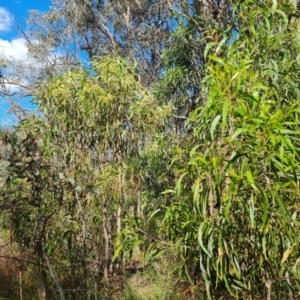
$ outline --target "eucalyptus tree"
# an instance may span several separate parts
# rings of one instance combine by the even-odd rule
[[[202,1],[198,0],[192,1],[175,1],[165,0],[166,4],[173,13],[173,17],[177,22],[172,31],[167,45],[162,52],[162,62],[164,69],[157,84],[158,97],[166,101],[171,103],[174,108],[174,113],[171,117],[170,122],[170,128],[177,135],[186,135],[185,126],[186,120],[191,112],[201,103],[202,80],[205,75],[205,66],[206,64],[205,51],[206,46],[218,43],[222,40],[222,32],[225,30],[231,31],[235,30],[236,25],[230,13],[232,5],[231,1],[225,0],[220,1],[208,0]]]
[[[30,55],[45,66],[43,76],[48,76],[52,74],[57,74],[58,70],[65,70],[76,67],[76,62],[86,60],[90,61],[94,57],[108,54],[115,51],[124,57],[133,58],[139,62],[138,67],[143,83],[148,85],[157,81],[164,67],[160,52],[167,46],[169,35],[178,27],[178,18],[182,18],[197,27],[197,32],[202,36],[206,28],[218,24],[224,28],[230,24],[229,15],[229,4],[227,0],[217,1],[208,0],[204,1],[173,1],[167,0],[161,1],[153,0],[131,1],[120,1],[116,0],[106,1],[82,0],[71,1],[65,0],[53,0],[48,11],[42,12],[35,10],[29,11],[28,26],[25,30],[21,30],[22,36],[26,39]]]
[[[122,208],[128,197],[130,191],[138,188],[137,183],[130,180],[134,171],[130,166],[132,161],[138,160],[144,146],[151,141],[153,133],[157,132],[164,122],[164,118],[170,113],[169,107],[158,103],[147,89],[143,87],[136,73],[136,68],[120,57],[111,56],[95,59],[93,63],[93,73],[90,74],[83,70],[74,70],[41,85],[40,91],[37,96],[37,103],[44,113],[49,131],[46,135],[45,142],[49,147],[48,155],[61,165],[61,170],[56,176],[73,187],[73,192],[65,195],[68,206],[64,214],[78,218],[77,225],[78,230],[73,240],[73,249],[80,247],[83,272],[88,273],[88,265],[94,262],[97,273],[97,278],[104,276],[105,282],[109,281],[109,268],[111,264],[115,239],[121,228]]]
[[[186,269],[191,282],[206,289],[207,298],[220,297],[239,297],[255,299],[260,295],[268,299],[284,297],[296,298],[299,290],[299,223],[298,219],[299,195],[299,68],[298,64],[299,50],[299,19],[295,4],[292,0],[284,3],[269,0],[259,4],[255,1],[235,1],[231,12],[234,20],[241,30],[233,36],[231,32],[224,31],[220,42],[207,45],[205,50],[206,68],[205,76],[202,82],[202,101],[189,117],[188,126],[193,132],[195,139],[194,147],[190,150],[186,165],[180,168],[181,175],[174,189],[166,192],[172,200],[170,206],[166,210],[164,221],[166,229],[165,233],[177,248],[182,258],[182,267]]]
[[[112,267],[113,254],[117,235],[122,227],[121,218],[126,214],[123,210],[124,205],[140,206],[140,196],[136,191],[140,190],[142,179],[137,171],[142,168],[140,157],[145,146],[151,143],[154,135],[163,129],[165,117],[171,112],[170,108],[158,102],[148,90],[142,86],[136,71],[136,67],[117,55],[93,60],[93,71],[74,70],[48,80],[40,82],[35,102],[43,112],[43,118],[33,117],[23,121],[13,134],[3,138],[4,142],[9,144],[8,170],[9,176],[0,198],[8,210],[12,209],[13,231],[15,240],[22,250],[31,252],[37,259],[38,288],[40,300],[51,296],[50,281],[59,294],[60,299],[70,298],[85,299],[91,295],[97,300],[101,285],[109,289],[109,271]],[[109,290],[105,289],[108,298]]]
[[[158,81],[162,72],[172,64],[171,59],[162,59],[161,54],[169,43],[169,35],[179,26],[181,31],[188,22],[187,36],[192,34],[193,38],[187,38],[185,42],[177,40],[172,42],[182,44],[177,47],[182,56],[187,55],[181,50],[189,52],[189,64],[180,76],[187,81],[191,73],[198,76],[195,81],[202,77],[199,65],[203,64],[202,60],[204,45],[198,41],[205,36],[205,29],[212,26],[228,27],[230,23],[228,1],[198,1],[176,1],[164,0],[120,1],[116,0],[106,1],[82,0],[71,1],[63,0],[53,0],[48,11],[42,12],[35,10],[30,11],[26,29],[20,29],[21,36],[27,41],[27,45],[32,63],[9,60],[8,68],[10,75],[5,77],[5,85],[13,84],[17,86],[13,95],[25,96],[35,94],[35,82],[42,78],[47,78],[78,67],[78,62],[85,64],[95,56],[107,55],[112,52],[116,52],[123,57],[138,60],[138,72],[141,77],[143,84],[149,85]],[[179,86],[174,78],[179,76],[175,74],[173,79],[168,80],[172,85],[172,91],[166,95],[167,101],[177,93],[186,93],[180,90]],[[193,107],[195,100],[185,101],[183,105],[178,102],[177,115],[180,116],[189,109],[184,108],[185,105]],[[199,94],[199,88],[190,83],[190,92],[194,94],[195,99]],[[177,119],[176,127],[182,124],[182,119]],[[218,35],[216,31],[213,37],[216,41]],[[196,57],[190,53],[196,53]]]
[[[168,33],[171,29],[170,12],[167,6],[161,1],[152,0],[132,1],[105,1],[83,0],[70,1],[64,0],[53,0],[48,12],[41,12],[32,10],[28,19],[28,28],[24,34],[27,39],[30,54],[44,62],[53,49],[58,49],[60,53],[64,54],[67,62],[78,61],[83,57],[90,61],[94,56],[106,55],[116,51],[123,57],[133,58],[139,62],[139,70],[145,84],[156,80],[161,68],[160,61],[160,52],[167,41]]]

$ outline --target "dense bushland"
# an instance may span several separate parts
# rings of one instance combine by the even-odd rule
[[[149,59],[149,54],[134,55],[141,40],[135,40],[121,50],[111,47],[109,55],[99,50],[91,60],[89,69],[79,65],[34,83],[34,101],[43,114],[25,118],[13,130],[1,132],[1,191],[2,229],[12,233],[11,243],[18,249],[19,261],[23,261],[22,272],[12,271],[12,277],[16,278],[14,294],[25,299],[214,299],[296,299],[299,295],[300,274],[299,265],[299,169],[300,53],[299,14],[293,1],[247,1],[193,3],[167,1],[169,12],[163,11],[174,24],[163,44],[155,45],[159,58],[159,70],[152,66],[151,75],[147,74],[142,58]],[[120,30],[120,37],[130,36],[133,23],[124,31]],[[91,1],[85,8],[104,12]],[[142,0],[145,7],[154,5]],[[117,44],[117,35],[110,41]],[[26,279],[22,284],[20,273]],[[119,6],[120,14],[125,7]],[[32,282],[36,283],[33,293]]]

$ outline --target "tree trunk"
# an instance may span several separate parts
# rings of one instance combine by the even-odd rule
[[[108,283],[109,277],[108,279],[109,263],[109,239],[108,220],[108,201],[106,197],[103,202],[103,231],[105,248],[104,255],[104,261],[103,265],[104,277],[105,282]]]
[[[119,235],[121,231],[121,217],[122,209],[120,204],[117,209],[117,235]]]
[[[83,207],[82,206],[80,198],[76,190],[75,195],[75,197],[76,199],[79,211],[79,215],[82,225],[82,251],[81,258],[82,256],[81,262],[82,260],[82,265],[84,273],[84,278],[80,281],[84,281],[82,283],[82,287],[84,290],[88,290],[87,277],[88,279],[86,262],[87,253],[86,240],[88,229],[87,227],[86,214]]]
[[[20,300],[23,300],[23,296],[22,281],[22,270],[19,270],[19,294]]]
[[[198,16],[202,16],[204,21],[208,21],[209,17],[210,19],[211,11],[211,5],[209,0],[195,0],[194,4],[195,6],[195,10]]]
[[[137,216],[139,217],[143,217],[142,213],[141,202],[141,191],[142,190],[138,189],[137,194]]]
[[[212,20],[216,21],[220,24],[222,24],[224,28],[227,26],[228,17],[229,11],[229,1],[227,0],[222,0],[217,3],[213,0],[194,0],[194,7],[195,11],[198,16],[201,16],[205,26],[207,26],[211,25]]]
[[[47,300],[46,285],[46,273],[42,267],[41,266],[38,270],[38,274],[37,283],[38,284],[37,288],[39,300]]]
[[[61,300],[65,300],[65,298],[63,290],[53,269],[48,256],[46,252],[44,241],[42,241],[42,247],[44,260],[46,261],[46,265],[47,265],[50,276],[54,282],[58,291],[60,299]]]
[[[117,210],[117,216],[116,214],[117,220],[117,235],[119,235],[121,231],[121,217],[122,213],[123,195],[124,184],[123,179],[123,168],[121,162],[121,157],[119,154],[117,157],[117,161],[119,165],[118,169],[119,175],[119,202]]]

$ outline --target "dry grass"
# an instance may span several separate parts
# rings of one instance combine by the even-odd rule
[[[26,254],[27,253],[21,254],[19,253],[17,245],[11,241],[10,235],[9,231],[0,231],[0,300],[8,299],[12,300],[21,298],[21,292],[23,300],[31,300],[35,299],[34,294],[36,294],[36,287],[34,282],[32,279],[33,275],[28,263],[29,259]]]
[[[11,299],[11,297],[15,292],[18,285],[19,277],[22,270],[22,266],[21,261],[17,260],[20,259],[16,256],[14,246],[11,242],[7,232],[0,232],[0,279],[1,277],[0,284],[0,299]]]

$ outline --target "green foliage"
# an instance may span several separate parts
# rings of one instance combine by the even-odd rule
[[[299,167],[300,149],[299,145],[300,81],[299,62],[300,52],[299,17],[294,1],[266,1],[242,0],[233,2],[229,10],[227,1],[219,2],[220,11],[214,13],[211,7],[203,8],[185,3],[170,8],[180,10],[179,24],[162,56],[164,73],[160,81],[149,89],[143,85],[132,57],[124,58],[115,55],[95,57],[91,63],[91,70],[73,69],[38,83],[35,101],[42,111],[43,117],[31,117],[21,122],[14,131],[1,133],[0,164],[0,206],[3,211],[0,224],[5,228],[11,227],[20,251],[31,256],[31,267],[27,274],[38,274],[38,294],[48,293],[47,298],[56,297],[53,291],[58,290],[60,299],[113,298],[122,287],[128,264],[132,262],[136,271],[144,268],[144,273],[129,277],[123,299],[180,299],[189,295],[194,298],[219,299],[239,298],[246,299],[296,299],[299,295],[300,282],[299,233]],[[114,38],[107,30],[108,37],[114,45]],[[154,66],[151,74],[162,71]],[[48,15],[51,24],[53,13]]]
[[[258,4],[254,1],[241,1],[234,6],[235,21],[241,28],[234,39],[223,42],[216,48],[207,51],[206,76],[203,81],[203,98],[207,100],[191,114],[188,126],[193,129],[198,144],[190,151],[190,159],[176,185],[175,193],[176,197],[166,211],[164,220],[168,237],[179,246],[178,250],[183,260],[183,265],[193,280],[198,273],[203,279],[209,299],[224,288],[229,291],[232,296],[255,297],[269,294],[278,299],[287,293],[291,298],[296,297],[299,287],[299,224],[298,220],[299,194],[299,111],[299,44],[298,19],[288,21],[294,10],[292,5],[268,1],[264,4]]]
[[[104,147],[119,147],[120,149],[124,146],[125,140],[132,139],[135,143],[139,139],[138,132],[143,133],[146,126],[160,125],[162,120],[170,111],[167,106],[159,106],[148,91],[142,87],[134,67],[129,65],[124,58],[116,57],[96,58],[93,63],[95,74],[92,76],[85,71],[81,70],[75,70],[61,76],[53,78],[47,86],[46,90],[42,89],[37,96],[39,105],[47,116],[55,117],[55,121],[59,121],[60,127],[69,132],[78,131],[78,134],[85,135],[85,142],[89,144],[101,140]],[[70,136],[75,138],[74,134]]]
[[[168,48],[164,50],[162,56],[165,68],[165,73],[162,78],[158,83],[156,89],[157,96],[172,104],[174,112],[172,116],[172,123],[176,130],[182,134],[183,125],[190,112],[194,110],[199,99],[201,88],[201,82],[204,70],[204,62],[203,51],[205,44],[194,23],[190,23],[186,26],[181,23],[176,30],[172,34]]]
[[[144,148],[152,139],[152,133],[163,128],[165,118],[170,112],[169,107],[158,103],[147,89],[142,86],[134,68],[123,58],[112,56],[93,60],[93,71],[76,70],[68,72],[42,83],[35,101],[43,111],[44,117],[24,120],[16,130],[5,140],[9,145],[9,167],[10,183],[6,185],[2,198],[3,203],[8,202],[8,208],[13,208],[14,236],[23,251],[32,250],[37,257],[37,265],[50,275],[46,281],[51,279],[60,293],[60,297],[64,300],[63,289],[67,286],[66,296],[85,300],[89,293],[99,286],[107,286],[109,266],[112,262],[115,238],[121,228],[121,219],[124,214],[123,207],[128,199],[136,202],[136,195],[131,194],[133,189],[138,189],[140,181],[138,171],[142,166],[136,163]],[[108,289],[106,296],[110,295]]]

